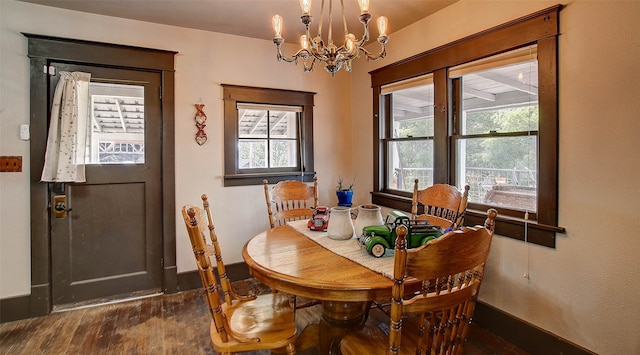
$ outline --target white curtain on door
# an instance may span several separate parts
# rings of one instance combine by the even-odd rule
[[[63,72],[59,72],[60,78],[55,90],[51,111],[50,121],[44,166],[41,178],[42,182],[85,182],[85,150],[87,135],[87,130],[90,73],[78,72]]]

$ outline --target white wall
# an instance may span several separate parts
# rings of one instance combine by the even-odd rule
[[[24,173],[0,173],[0,299],[30,293],[28,178],[29,143],[18,140],[18,126],[29,121],[29,77],[25,32],[179,51],[176,57],[176,204],[197,203],[201,193],[209,193],[226,262],[241,262],[240,249],[246,240],[267,227],[261,186],[223,188],[222,108],[220,83],[317,91],[315,113],[315,156],[320,185],[320,203],[335,204],[334,186],[338,173],[347,178],[357,174],[355,203],[367,202],[372,184],[372,110],[370,80],[368,71],[556,4],[552,1],[493,0],[464,0],[390,36],[387,59],[375,62],[356,60],[352,76],[341,73],[333,79],[323,71],[303,75],[301,67],[275,62],[274,48],[271,42],[73,12],[7,0],[0,0],[0,155],[23,155]],[[640,92],[640,40],[636,16],[640,13],[639,1],[599,1],[570,0],[560,14],[559,60],[560,114],[560,154],[559,199],[560,225],[567,229],[567,234],[558,234],[556,249],[535,246],[498,236],[494,240],[486,277],[480,296],[482,301],[599,354],[640,354],[640,301],[636,270],[640,253],[640,149],[636,135],[640,127],[640,109],[636,101]],[[208,142],[201,147],[194,143],[193,104],[201,98],[206,105]],[[177,210],[178,271],[194,270],[186,236]],[[187,175],[197,165],[200,175]],[[526,270],[531,276],[530,281],[521,277]],[[239,214],[243,216],[242,225],[237,224]]]
[[[640,251],[640,142],[636,134],[640,131],[640,35],[638,24],[640,1],[595,1],[578,0],[565,2],[566,6],[560,13],[559,62],[559,224],[567,229],[566,234],[558,234],[555,250],[498,236],[494,238],[485,280],[480,295],[482,301],[599,354],[640,354],[640,287],[637,280]],[[353,155],[357,171],[373,171],[370,159],[355,159],[372,155],[370,119],[372,112],[371,95],[360,95],[370,91],[369,71],[466,36],[555,5],[557,1],[509,1],[463,0],[392,35],[388,47],[389,55],[386,60],[357,65],[353,83],[354,138],[366,138],[365,144],[354,145]],[[526,271],[531,275],[529,281],[522,276]]]

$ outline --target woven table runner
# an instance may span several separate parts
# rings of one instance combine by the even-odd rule
[[[371,270],[379,273],[389,278],[393,279],[394,258],[393,259],[394,251],[388,248],[382,257],[378,258],[371,255],[363,248],[355,237],[347,240],[335,240],[328,237],[326,232],[315,231],[309,230],[307,226],[308,220],[295,221],[287,222],[287,224],[323,247],[337,254],[361,265]]]

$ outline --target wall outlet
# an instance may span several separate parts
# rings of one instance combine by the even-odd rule
[[[0,172],[22,172],[22,156],[0,156]]]

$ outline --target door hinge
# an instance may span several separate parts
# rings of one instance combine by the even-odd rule
[[[44,66],[43,70],[45,74],[48,74],[52,76],[55,76],[56,68],[53,66],[44,65]]]
[[[161,99],[163,98],[162,95],[163,97],[162,93],[163,95],[162,91],[162,87],[159,87],[158,91],[159,99]]]
[[[161,269],[164,269],[164,258],[162,258],[160,259],[161,263]]]

